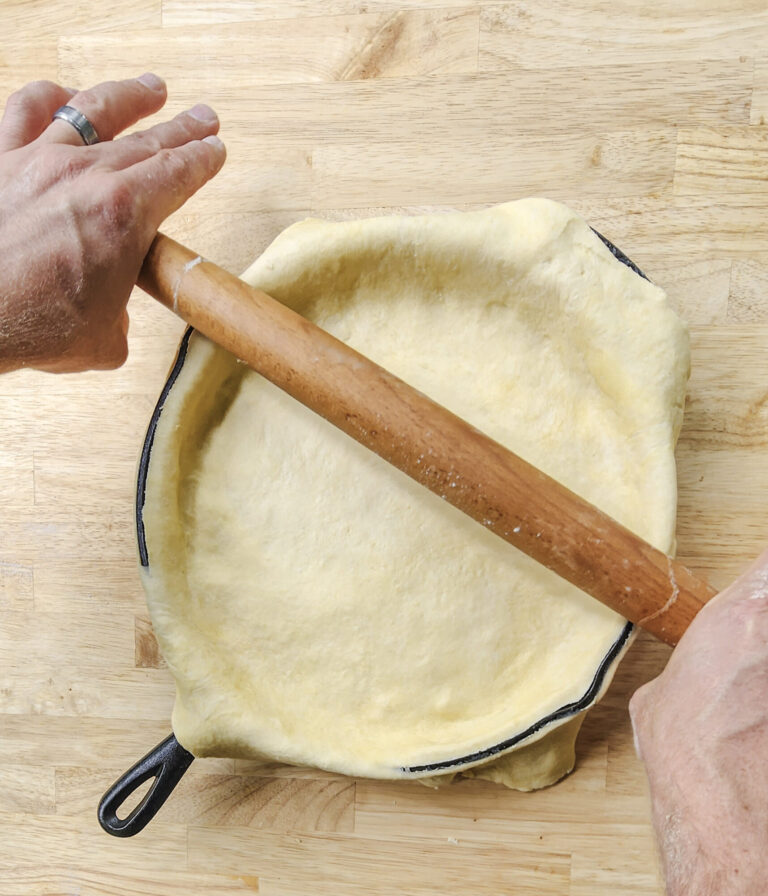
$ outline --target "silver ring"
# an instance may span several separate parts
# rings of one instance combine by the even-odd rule
[[[93,145],[99,142],[98,134],[89,119],[82,113],[76,109],[68,105],[64,105],[57,110],[53,115],[52,120],[60,119],[72,125],[79,134],[85,145]]]

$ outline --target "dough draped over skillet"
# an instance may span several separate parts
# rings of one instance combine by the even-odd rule
[[[626,627],[623,619],[514,549],[322,420],[198,334],[192,336],[183,368],[165,404],[152,449],[143,515],[150,567],[142,571],[154,628],[178,687],[172,725],[179,741],[194,754],[264,758],[383,779],[424,775],[413,767],[444,765],[425,774],[466,770],[524,789],[550,784],[573,766],[573,744],[584,709],[607,687],[622,651],[604,662]],[[687,332],[662,291],[616,260],[583,220],[559,203],[531,198],[476,212],[331,223],[309,219],[285,230],[243,276],[435,399],[596,505],[662,550],[673,550],[676,498],[674,447],[681,423],[689,360]],[[524,749],[493,762],[477,754],[503,742]]]

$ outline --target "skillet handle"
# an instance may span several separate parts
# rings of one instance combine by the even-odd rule
[[[119,837],[130,837],[140,832],[159,810],[193,761],[194,756],[181,746],[173,733],[140,760],[111,786],[101,799],[98,809],[98,819],[101,826],[107,833]],[[118,818],[117,811],[126,799],[143,783],[153,777],[154,782],[139,804],[123,819]]]

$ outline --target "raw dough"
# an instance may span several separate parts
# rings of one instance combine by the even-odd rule
[[[463,758],[450,772],[480,764],[476,752],[524,735],[519,764],[512,754],[483,774],[525,789],[550,783],[570,769],[583,701],[601,664],[624,630],[626,621],[518,552],[308,411],[204,338],[193,335],[183,369],[165,404],[152,452],[143,514],[150,563],[143,578],[156,634],[178,685],[172,725],[179,741],[195,755],[259,756],[371,777],[416,776],[420,766]],[[662,550],[673,549],[676,496],[674,445],[679,431],[689,362],[687,331],[659,290],[616,260],[583,220],[558,203],[533,198],[478,212],[329,223],[312,219],[287,228],[243,276],[307,316],[579,493]],[[592,697],[598,698],[616,667],[613,661]]]

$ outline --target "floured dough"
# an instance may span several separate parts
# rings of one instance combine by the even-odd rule
[[[488,749],[504,742],[518,749],[477,773],[525,789],[548,784],[570,770],[581,712],[608,684],[617,660],[605,661],[624,631],[626,621],[523,555],[356,443],[203,338],[194,334],[181,373],[166,402],[152,449],[144,511],[149,563],[143,578],[157,637],[178,684],[172,725],[179,741],[195,755],[260,756],[376,778],[450,773],[489,762]],[[687,333],[662,292],[616,260],[584,221],[560,204],[533,198],[478,212],[329,223],[310,219],[286,229],[243,277],[291,306],[582,495],[663,551],[673,548],[676,492],[673,449],[680,426],[689,359]]]

